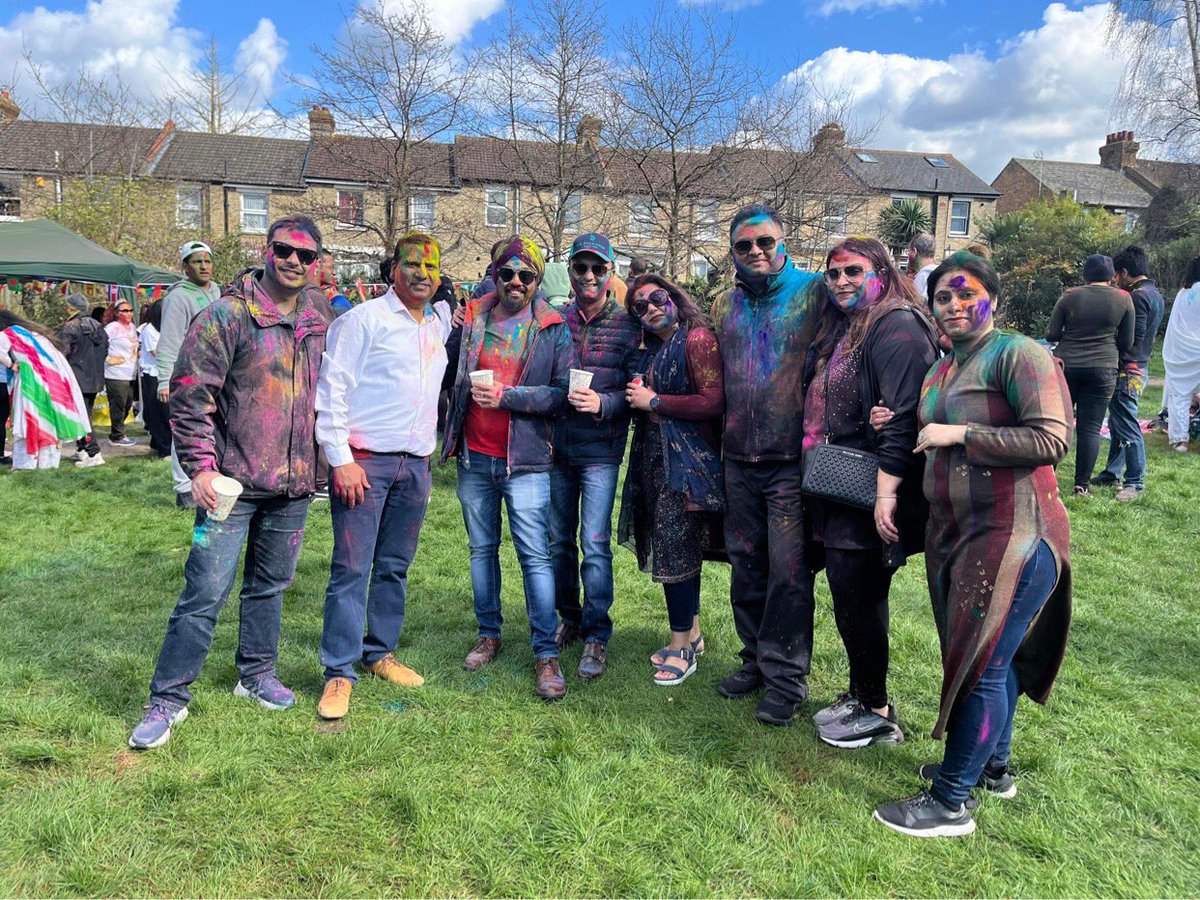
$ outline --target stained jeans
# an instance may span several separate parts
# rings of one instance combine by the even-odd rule
[[[533,649],[536,658],[558,657],[559,653],[555,640],[556,622],[553,569],[548,548],[550,477],[548,473],[525,473],[507,476],[505,458],[494,457],[468,450],[468,465],[459,457],[456,492],[461,504],[470,548],[470,566],[476,618],[480,637],[500,638],[502,622],[501,599],[501,575],[498,551],[501,538],[501,503],[507,507],[510,530],[517,557],[521,567]]]
[[[1115,390],[1109,403],[1110,448],[1106,467],[1101,477],[1119,481],[1124,474],[1124,485],[1130,487],[1143,487],[1146,467],[1146,455],[1144,441],[1138,420],[1138,404],[1145,378],[1138,377],[1131,379],[1126,372],[1118,373]]]
[[[334,544],[329,585],[326,594],[320,657],[327,679],[342,677],[355,681],[354,662],[373,663],[395,650],[404,622],[408,569],[415,554],[431,490],[430,459],[399,454],[356,454],[355,462],[364,469],[370,486],[364,490],[364,500],[351,509],[329,492]]]
[[[280,634],[283,593],[294,579],[310,498],[276,497],[238,500],[225,521],[211,520],[203,509],[197,509],[192,545],[185,567],[185,587],[170,618],[150,688],[151,699],[174,710],[187,705],[191,698],[189,686],[197,677],[209,651],[218,616],[232,589],[243,544],[246,548],[239,612],[239,643],[235,661],[244,684],[274,672]]]
[[[1099,432],[1103,421],[1105,410],[1113,394],[1116,381],[1116,370],[1109,367],[1080,367],[1065,369],[1065,375],[1075,409],[1076,441],[1076,452],[1074,482],[1077,487],[1088,487],[1099,451]]]
[[[611,534],[611,521],[619,473],[619,464],[596,464],[584,465],[556,464],[550,473],[550,550],[554,572],[556,607],[561,619],[580,628],[585,641],[606,643],[611,639],[613,628],[609,613],[613,600],[613,580]],[[579,600],[581,578],[584,598],[582,609]],[[579,559],[582,549],[582,567]]]
[[[948,725],[945,756],[933,783],[933,793],[947,805],[955,807],[964,802],[986,768],[993,773],[1005,771],[1009,761],[1013,722],[1019,694],[1019,682],[1013,659],[1030,625],[1047,601],[1056,583],[1057,573],[1053,552],[1044,541],[1040,541],[1033,555],[1023,568],[1008,615],[985,671],[968,696],[957,703]]]

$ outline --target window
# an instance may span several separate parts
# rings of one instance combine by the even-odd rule
[[[436,216],[436,197],[430,193],[421,195],[415,195],[410,199],[409,208],[409,220],[412,228],[428,232],[433,232],[435,228]]]
[[[691,276],[695,279],[707,279],[709,272],[709,265],[708,261],[704,256],[697,254],[693,254],[691,258]]]
[[[712,199],[702,199],[697,202],[696,211],[696,240],[706,242],[719,240],[718,222],[719,212],[719,201]]]
[[[342,228],[362,228],[365,223],[365,198],[363,190],[337,189],[337,227]]]
[[[198,186],[188,186],[182,185],[177,188],[176,211],[176,225],[180,228],[197,230],[203,228],[202,211],[202,189]]]
[[[930,165],[936,168],[950,168],[949,163],[939,157],[934,157],[928,156],[924,158]]]
[[[629,208],[630,216],[629,233],[630,237],[646,238],[652,235],[655,224],[653,202],[651,197],[629,197]]]
[[[949,233],[953,235],[964,236],[969,233],[971,202],[966,200],[952,200],[951,207]]]
[[[582,224],[582,194],[574,192],[566,195],[563,201],[564,223],[564,230],[570,232],[579,232]]]
[[[829,200],[824,203],[822,218],[822,226],[828,235],[840,235],[845,233],[847,214],[847,202],[842,200]]]
[[[241,231],[249,233],[265,234],[269,225],[268,196],[266,192],[245,191],[240,193],[241,201]]]
[[[864,163],[878,163],[878,159],[870,153],[862,151],[859,151],[855,154],[860,161]]]
[[[1136,211],[1130,210],[1126,212],[1125,225],[1124,230],[1126,234],[1133,232],[1138,226],[1140,219],[1140,214]],[[0,204],[2,204],[3,200],[0,200]]]
[[[494,227],[504,227],[508,225],[509,214],[508,207],[508,189],[504,187],[493,187],[484,187],[485,211],[485,221],[487,226]]]

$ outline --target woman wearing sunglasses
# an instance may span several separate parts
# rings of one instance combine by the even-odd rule
[[[671,635],[668,645],[651,656],[656,685],[678,685],[696,670],[696,659],[704,650],[699,621],[702,558],[722,558],[722,514],[725,508],[724,482],[720,458],[720,423],[724,408],[722,360],[710,323],[688,294],[669,280],[649,273],[630,281],[626,303],[628,312],[642,325],[644,349],[625,396],[637,414],[618,527],[619,543],[636,552],[640,568],[664,587]]]
[[[137,389],[138,333],[133,321],[133,307],[129,301],[121,300],[110,306],[105,315],[104,322],[109,341],[109,347],[104,374],[110,419],[110,443],[116,446],[133,446],[136,442],[125,434],[125,422],[132,408]]]
[[[812,341],[806,366],[803,447],[806,465],[817,447],[826,443],[877,455],[874,511],[812,497],[806,498],[807,558],[815,572],[824,566],[832,595],[835,618],[849,661],[849,689],[812,718],[822,741],[848,750],[876,743],[898,743],[904,739],[895,706],[887,691],[889,592],[892,575],[908,554],[921,551],[927,508],[920,493],[921,458],[913,456],[917,431],[916,412],[922,380],[937,355],[936,335],[908,279],[898,271],[885,247],[875,239],[855,237],[839,242],[826,256],[825,287],[811,314]],[[879,399],[896,412],[885,429],[875,433],[869,426],[869,409]]]

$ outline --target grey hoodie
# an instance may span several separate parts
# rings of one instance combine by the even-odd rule
[[[213,281],[205,288],[201,288],[185,279],[170,290],[163,301],[163,311],[159,342],[157,346],[158,385],[160,391],[169,389],[171,377],[178,355],[189,325],[196,315],[220,297],[222,289]]]

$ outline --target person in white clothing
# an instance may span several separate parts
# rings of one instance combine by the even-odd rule
[[[399,241],[391,258],[392,288],[384,295],[354,307],[331,323],[318,381],[316,437],[331,466],[330,500],[334,541],[320,652],[327,683],[317,711],[322,718],[339,719],[347,713],[357,663],[388,682],[413,688],[423,683],[422,677],[393,657],[404,619],[408,569],[414,556],[431,489],[430,457],[435,449],[438,399],[447,366],[446,342],[451,332],[451,311],[445,302],[432,303],[440,281],[440,247],[428,233],[412,232]]]
[[[133,322],[133,305],[127,300],[117,300],[105,314],[105,328],[109,342],[104,374],[110,421],[110,443],[116,446],[133,446],[136,442],[125,434],[125,422],[132,408],[136,389],[136,374],[138,347],[138,334]]]
[[[1180,452],[1188,451],[1192,399],[1200,390],[1200,257],[1196,257],[1189,264],[1183,287],[1178,293],[1172,306],[1163,346],[1163,355],[1166,373],[1164,395],[1168,416],[1168,437],[1172,448]]]
[[[913,279],[914,286],[918,294],[923,298],[926,294],[928,277],[937,266],[934,259],[936,251],[935,241],[932,235],[925,233],[914,235],[908,246],[908,259],[907,270]]]

